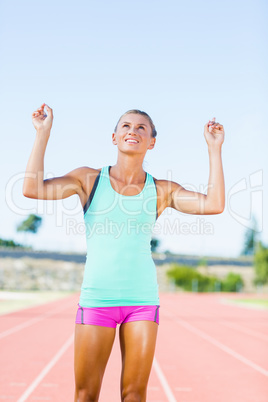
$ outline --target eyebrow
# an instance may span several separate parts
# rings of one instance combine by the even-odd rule
[[[139,123],[137,125],[148,127],[144,124],[140,123]],[[127,124],[125,123],[130,124],[130,122],[129,122],[122,122],[122,124]]]

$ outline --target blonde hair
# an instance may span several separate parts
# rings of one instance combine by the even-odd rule
[[[138,114],[143,116],[146,117],[150,124],[150,125],[152,132],[152,137],[156,138],[157,132],[155,128],[155,126],[151,118],[146,112],[136,109],[131,109],[133,110],[129,110],[122,115],[119,119],[115,127],[114,131],[116,132],[117,130],[118,124],[122,117],[128,114]]]

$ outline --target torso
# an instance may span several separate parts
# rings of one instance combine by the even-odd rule
[[[96,178],[100,172],[102,168],[96,169],[86,167],[82,167],[79,173],[79,179],[82,184],[82,189],[80,193],[78,193],[82,207],[86,204],[94,184]],[[164,210],[169,204],[168,200],[169,196],[168,185],[168,180],[159,180],[155,179],[156,186],[157,192],[157,204],[158,218]],[[144,186],[144,180],[142,183],[128,186],[116,179],[110,174],[111,180],[110,179],[111,184],[115,191],[121,194],[128,196],[139,194],[142,190]],[[117,186],[114,189],[114,183]]]
[[[105,165],[102,169],[84,169],[82,175],[78,172],[80,183],[83,175],[84,189],[85,196],[82,200],[83,209],[91,192],[97,176],[102,173],[90,205],[90,211],[84,215],[87,250],[87,256],[79,304],[83,307],[95,307],[149,305],[159,305],[159,300],[156,270],[151,250],[151,237],[156,218],[156,199],[157,193],[152,176],[148,173],[145,182],[145,172],[142,171],[135,184],[127,185],[120,180],[115,180],[116,172],[112,167],[110,172]],[[144,196],[134,197],[142,192]],[[120,194],[119,198],[115,193]]]

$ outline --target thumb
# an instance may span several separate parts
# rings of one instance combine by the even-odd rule
[[[53,115],[52,107],[51,109],[46,103],[45,106],[46,107],[48,116],[50,117],[54,116]]]

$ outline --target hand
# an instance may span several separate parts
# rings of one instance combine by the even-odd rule
[[[34,126],[37,131],[50,131],[52,126],[53,118],[53,112],[51,108],[47,106],[44,102],[41,107],[34,112],[32,114],[32,121]],[[45,113],[44,108],[45,106],[47,110],[47,114]]]
[[[219,124],[220,123],[215,122],[215,116],[212,120],[205,124],[204,131],[204,135],[208,146],[221,146],[224,141],[224,137],[225,133],[224,130],[223,125]]]

